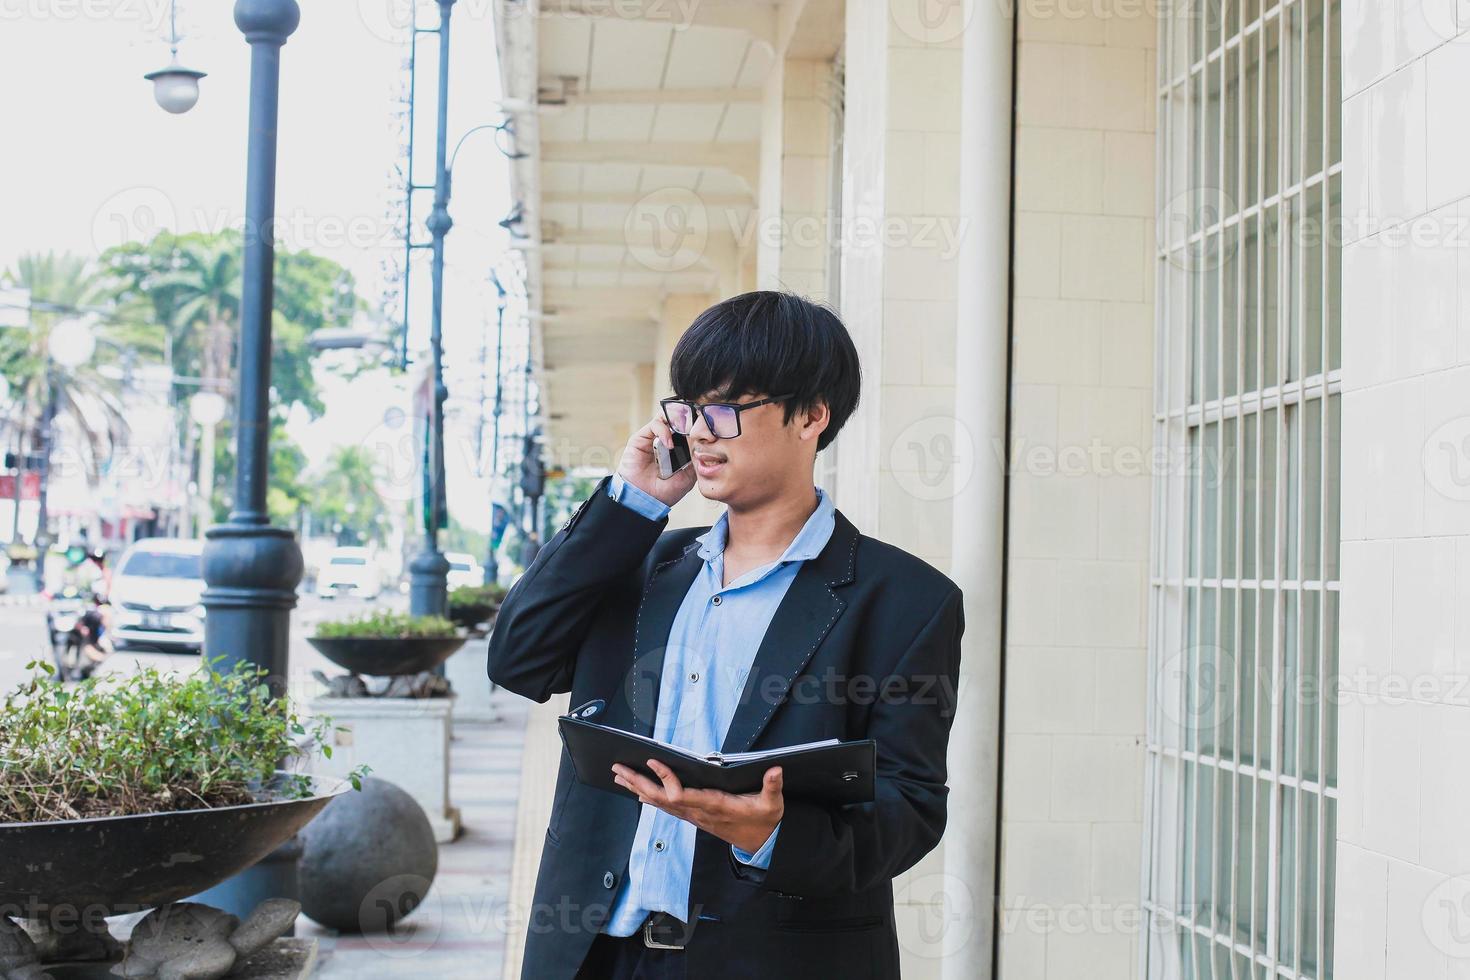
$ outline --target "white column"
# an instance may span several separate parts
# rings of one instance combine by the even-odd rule
[[[970,478],[954,491],[951,576],[963,590],[966,627],[962,649],[960,697],[950,743],[950,822],[944,845],[946,901],[968,902],[973,923],[966,939],[944,955],[942,977],[960,980],[992,977],[993,899],[998,890],[996,855],[1003,560],[1005,471],[995,447],[1005,445],[1007,408],[1012,114],[1012,17],[1010,4],[969,3],[963,40],[959,202],[962,233],[959,254],[955,380],[956,440],[968,435],[975,464]]]

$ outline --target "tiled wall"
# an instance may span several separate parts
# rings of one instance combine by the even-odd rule
[[[1153,325],[1155,22],[1148,5],[1071,5],[1025,0],[1018,6],[1016,234],[1007,629],[999,976],[1007,980],[1123,980],[1137,975],[1146,647],[1147,566],[1151,485],[1148,467]]]
[[[1392,4],[1347,0],[1343,14],[1344,215],[1341,664],[1344,688],[1338,737],[1341,800],[1337,840],[1336,975],[1341,980],[1470,976],[1470,838],[1464,817],[1470,809],[1470,585],[1470,289],[1470,165],[1470,118],[1465,109],[1470,73],[1470,5],[1452,2]]]

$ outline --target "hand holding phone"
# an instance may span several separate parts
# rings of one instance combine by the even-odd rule
[[[658,465],[660,479],[669,480],[678,472],[691,464],[692,456],[686,435],[672,433],[673,447],[667,447],[661,439],[654,438],[654,448]]]
[[[687,438],[672,431],[664,417],[658,414],[631,436],[622,453],[617,472],[627,482],[671,507],[686,495],[696,482],[692,464],[692,454]]]

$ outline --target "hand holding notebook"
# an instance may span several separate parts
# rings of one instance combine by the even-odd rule
[[[702,754],[646,736],[586,720],[597,709],[583,706],[559,718],[559,731],[579,780],[587,785],[626,796],[633,795],[615,783],[611,767],[621,763],[656,780],[646,764],[652,758],[671,768],[684,787],[720,790],[735,794],[760,792],[765,771],[776,765],[783,769],[783,792],[787,797],[835,806],[873,801],[877,743],[870,739],[847,742],[833,739],[750,752]]]

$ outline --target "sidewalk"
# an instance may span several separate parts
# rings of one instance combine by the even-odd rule
[[[437,877],[423,904],[406,918],[395,935],[341,936],[304,918],[298,920],[297,935],[320,940],[319,967],[314,976],[327,980],[397,980],[432,977],[436,980],[495,980],[500,976],[509,934],[521,926],[507,913],[521,773],[521,759],[530,702],[498,690],[494,695],[502,720],[491,723],[455,722],[451,747],[451,801],[462,810],[463,831],[454,842],[441,845]]]

